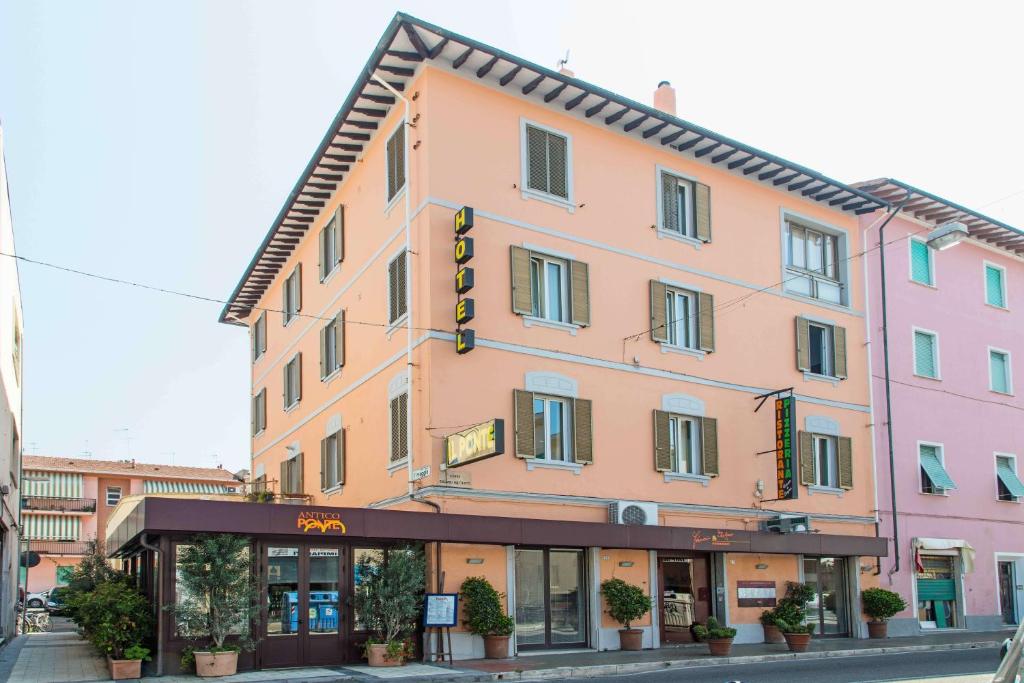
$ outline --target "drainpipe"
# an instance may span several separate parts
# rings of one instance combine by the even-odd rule
[[[141,534],[139,543],[141,547],[152,552],[157,558],[157,563],[158,571],[154,579],[156,586],[157,626],[156,653],[157,668],[156,675],[163,676],[163,662],[162,658],[164,622],[161,607],[163,602],[162,598],[163,574],[164,568],[160,559],[160,551],[158,547],[148,543],[148,534],[144,532]]]
[[[407,130],[403,137],[404,145],[404,174],[406,184],[404,202],[404,218],[406,277],[405,288],[407,295],[407,349],[406,354],[407,370],[407,416],[406,435],[409,452],[407,458],[408,497],[412,499],[414,490],[413,473],[413,378],[412,374],[413,324],[413,307],[411,242],[410,206],[411,180],[409,172],[410,160],[409,134]],[[403,126],[410,125],[410,101],[389,84],[378,72],[374,71],[371,76],[383,87],[404,103],[405,112]]]

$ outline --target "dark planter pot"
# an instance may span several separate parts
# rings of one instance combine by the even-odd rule
[[[763,625],[764,635],[764,642],[770,644],[781,644],[785,642],[783,635],[779,628],[773,624],[771,625]]]
[[[870,621],[867,622],[869,637],[872,639],[883,639],[887,638],[887,622],[883,621]]]
[[[494,635],[490,636],[484,636],[484,644],[485,658],[490,659],[503,659],[508,658],[508,643],[511,636],[501,636]]]
[[[806,652],[808,650],[811,638],[811,634],[805,633],[788,633],[783,635],[790,651],[799,653]]]
[[[710,654],[713,656],[729,656],[733,642],[733,638],[729,638],[725,639],[706,640],[709,647]]]
[[[642,649],[642,643],[643,631],[639,629],[619,629],[620,639],[620,646],[622,650],[633,651],[638,651]]]

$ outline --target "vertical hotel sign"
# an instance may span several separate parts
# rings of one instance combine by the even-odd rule
[[[455,313],[456,331],[455,340],[457,354],[465,354],[475,348],[475,330],[462,327],[475,317],[475,299],[463,296],[474,287],[474,269],[466,265],[474,257],[474,240],[466,235],[474,225],[474,213],[472,207],[463,207],[454,216],[454,257],[456,264],[455,289],[458,297]]]
[[[775,399],[775,431],[777,479],[777,498],[781,500],[797,499],[798,495],[798,488],[796,484],[794,450],[795,401],[793,395]]]

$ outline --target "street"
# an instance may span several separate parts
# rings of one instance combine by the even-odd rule
[[[820,683],[862,683],[918,679],[922,677],[982,673],[993,673],[998,665],[998,650],[994,648],[933,652],[919,652],[872,656],[822,659],[730,666],[696,668],[691,670],[680,669],[600,678],[601,683]]]

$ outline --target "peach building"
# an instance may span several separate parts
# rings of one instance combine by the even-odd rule
[[[689,625],[714,615],[739,629],[739,642],[761,641],[759,614],[783,595],[786,580],[809,582],[816,592],[809,617],[828,635],[863,635],[859,590],[874,584],[887,541],[877,537],[871,401],[860,215],[887,208],[886,202],[811,170],[677,117],[673,87],[660,83],[652,107],[400,13],[393,20],[231,296],[220,321],[248,327],[252,342],[252,477],[260,485],[317,510],[366,508],[493,518],[493,535],[482,529],[472,542],[430,543],[431,589],[457,590],[464,577],[484,574],[504,594],[517,626],[511,649],[619,648],[618,627],[604,612],[598,586],[612,576],[637,583],[652,595],[653,611],[642,620],[645,648],[690,639]],[[284,589],[308,601],[317,544],[305,541],[286,549],[304,559]],[[518,520],[537,520],[529,545],[508,543],[502,529]],[[481,656],[482,642],[455,627],[455,657]],[[280,658],[259,660],[264,666],[304,663],[301,647]],[[353,588],[349,565],[341,561],[333,585]],[[565,533],[578,521],[600,525],[597,535]],[[355,621],[346,615],[340,638],[357,638]],[[258,545],[267,562],[282,549]]]
[[[90,540],[104,542],[107,520],[122,498],[135,494],[202,493],[210,494],[240,492],[243,484],[225,469],[141,463],[130,460],[116,461],[24,455],[21,497],[22,522],[29,549],[39,555],[40,563],[28,570],[27,584],[29,592],[43,591],[65,584],[70,573],[87,551]]]

